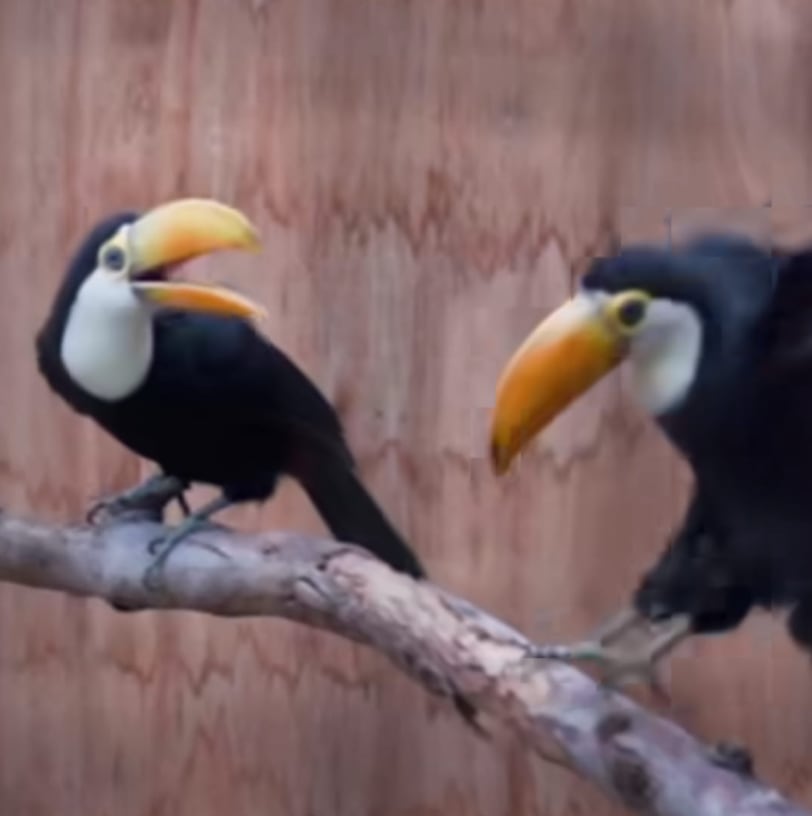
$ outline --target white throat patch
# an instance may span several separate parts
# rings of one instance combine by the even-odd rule
[[[660,415],[676,407],[689,391],[696,375],[702,350],[703,330],[700,317],[691,306],[667,299],[655,299],[649,304],[644,325],[631,341],[629,354],[633,384],[637,399],[648,412],[655,416]]]
[[[61,359],[68,373],[77,385],[97,398],[107,401],[115,401],[127,397],[139,387],[147,376],[153,355],[152,310],[138,299],[123,276],[114,276],[102,270],[95,270],[83,283],[70,310],[61,343]]]

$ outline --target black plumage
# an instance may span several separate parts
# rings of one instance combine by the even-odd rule
[[[395,568],[417,577],[425,575],[420,562],[364,486],[335,411],[311,380],[281,351],[240,318],[165,310],[153,315],[154,353],[147,377],[134,393],[114,402],[95,398],[72,380],[63,363],[59,349],[71,306],[83,282],[96,266],[99,248],[120,226],[136,219],[135,213],[123,213],[104,220],[92,231],[73,257],[51,313],[35,340],[39,369],[53,390],[78,412],[90,416],[129,449],[158,464],[164,472],[186,481],[219,486],[227,502],[264,501],[271,496],[281,475],[298,479],[335,537],[365,547]],[[149,274],[156,279],[163,277],[160,268]]]
[[[691,466],[696,486],[686,516],[659,562],[645,575],[634,597],[635,607],[647,617],[659,620],[687,613],[695,632],[720,632],[737,626],[754,606],[790,609],[789,632],[800,645],[812,650],[812,320],[812,253],[773,251],[739,236],[708,235],[677,249],[631,248],[595,262],[583,281],[585,288],[613,292],[634,288],[691,305],[702,320],[702,352],[696,376],[685,398],[656,420]]]

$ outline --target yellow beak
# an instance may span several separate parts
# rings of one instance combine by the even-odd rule
[[[580,395],[618,364],[625,356],[626,344],[621,334],[613,330],[602,314],[600,304],[587,296],[578,295],[564,304],[549,316],[530,334],[511,359],[502,374],[498,387],[491,431],[491,459],[494,470],[500,475],[507,471],[513,459],[535,436]]]
[[[139,277],[160,268],[168,276],[173,267],[190,259],[218,251],[233,250],[257,251],[260,247],[257,231],[248,219],[239,211],[213,200],[186,198],[163,204],[148,212],[132,224],[127,234],[130,259],[131,286],[142,296],[161,306],[246,317],[262,316],[266,312],[260,305],[226,288],[214,285],[165,280],[139,280]]]

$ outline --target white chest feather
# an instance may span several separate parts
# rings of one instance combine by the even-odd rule
[[[103,274],[93,273],[85,282],[79,291],[68,318],[61,345],[61,355],[64,366],[74,383],[100,400],[113,401],[125,398],[137,389],[146,377],[152,361],[153,345],[152,315],[150,309],[137,299],[128,285]]]
[[[696,376],[702,349],[702,326],[700,318],[690,306],[663,299],[653,301],[649,308],[645,326],[632,342],[630,352],[632,375],[636,396],[646,410],[653,415],[660,415],[676,407],[689,391]]]

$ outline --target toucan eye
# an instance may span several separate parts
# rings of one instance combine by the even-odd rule
[[[113,272],[120,272],[126,267],[127,259],[124,250],[117,246],[110,246],[102,250],[101,257],[101,266],[106,269]]]
[[[632,332],[638,329],[645,320],[649,302],[649,297],[645,293],[629,292],[618,296],[611,302],[611,311],[615,321],[620,329],[625,332]]]

